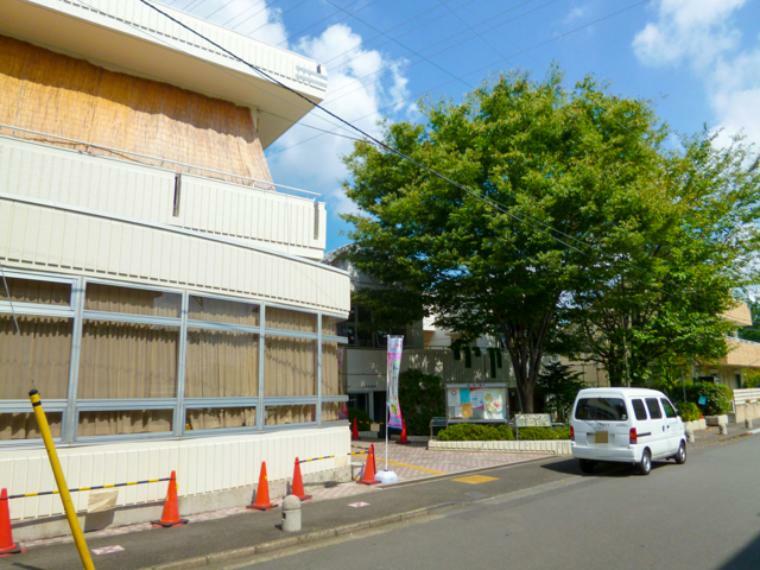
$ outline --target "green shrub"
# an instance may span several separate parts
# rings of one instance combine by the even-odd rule
[[[482,424],[453,424],[440,431],[437,436],[440,441],[482,441],[513,440],[514,436],[511,428],[505,424],[494,425]]]
[[[363,410],[356,408],[348,407],[348,415],[350,424],[353,425],[354,418],[358,419],[357,420],[358,428],[361,431],[369,431],[370,429],[371,420],[368,414]]]
[[[715,415],[724,414],[730,412],[732,408],[733,395],[732,391],[728,386],[711,382],[695,382],[686,385],[687,401],[697,403],[702,411],[703,415]],[[699,400],[700,396],[704,396],[706,400],[705,404],[699,405]]]
[[[677,405],[679,414],[684,421],[694,421],[700,419],[703,415],[700,409],[695,402],[684,402]]]
[[[438,439],[442,441],[499,441],[516,439],[512,428],[505,424],[494,425],[484,424],[469,424],[463,423],[451,425],[438,433]],[[519,440],[554,440],[569,439],[569,427],[564,426],[560,427],[525,427],[519,429]]]
[[[424,373],[417,369],[408,369],[400,374],[399,381],[399,398],[402,412],[409,434],[423,435],[428,433],[431,418],[445,416],[445,393],[442,379],[438,376]]]
[[[524,427],[519,429],[519,440],[554,440],[569,439],[569,427],[565,426],[559,427]]]

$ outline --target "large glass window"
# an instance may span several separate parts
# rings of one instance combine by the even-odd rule
[[[343,420],[348,418],[347,404],[344,402],[326,402],[322,404],[321,417],[322,421],[326,422],[329,421],[334,421]]]
[[[191,296],[189,300],[189,319],[196,320],[230,323],[248,326],[258,326],[259,322],[259,306],[251,304],[211,298],[195,296]]]
[[[255,407],[229,407],[227,408],[212,408],[190,409],[186,410],[185,431],[212,429],[252,427],[256,425],[256,411]]]
[[[124,323],[101,321],[85,321],[83,329],[78,388],[78,397],[83,399],[106,398],[150,398],[175,397],[176,391],[179,329],[144,324]]]
[[[71,289],[69,284],[43,281],[11,277],[7,277],[8,288],[10,292],[10,300],[14,302],[44,304],[63,305],[70,305],[70,299]],[[7,301],[8,297],[4,285],[0,282],[0,301]]]
[[[316,315],[277,308],[272,308],[268,307],[266,311],[266,328],[292,330],[316,333]]]
[[[86,289],[86,296],[85,309],[91,310],[170,317],[178,317],[180,312],[181,298],[180,294],[141,289],[122,287],[92,283],[88,283]]]
[[[578,402],[575,414],[576,419],[583,420],[624,421],[628,419],[627,411],[624,400],[620,398],[581,398]]]
[[[322,354],[322,394],[326,396],[339,395],[345,393],[342,389],[342,383],[340,375],[340,349],[336,343],[324,343]]]
[[[190,330],[188,333],[185,396],[194,398],[213,397],[256,396],[258,392],[258,336],[248,333],[211,331],[205,330]]]
[[[22,412],[20,413],[0,413],[0,440],[32,439],[40,437],[37,423],[33,412]],[[47,418],[53,437],[60,437],[62,417],[62,412],[46,412]]]
[[[309,423],[316,421],[316,406],[312,405],[283,405],[281,406],[268,406],[266,409],[266,425],[280,425]]]
[[[265,345],[265,396],[270,397],[299,396],[309,396],[316,395],[316,342],[306,339],[274,336],[266,338]]]
[[[78,437],[150,433],[171,432],[173,428],[173,410],[167,409],[149,409],[147,410],[93,411],[79,411]]]
[[[71,319],[17,315],[20,333],[17,333],[10,315],[0,315],[0,399],[27,399],[29,390],[33,388],[38,389],[43,399],[62,399],[67,397],[67,392],[72,336],[72,323]]]

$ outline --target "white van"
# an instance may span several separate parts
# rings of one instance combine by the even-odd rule
[[[635,464],[640,474],[647,475],[651,471],[652,461],[673,458],[679,464],[686,463],[686,437],[683,423],[675,408],[666,396],[658,391],[640,388],[592,388],[579,391],[572,410],[570,433],[573,456],[578,459],[580,468],[585,473],[592,472],[597,462],[619,462]]]

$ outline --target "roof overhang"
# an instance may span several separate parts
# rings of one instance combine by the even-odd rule
[[[0,5],[0,34],[12,37],[87,61],[108,69],[163,82],[268,113],[259,123],[259,135],[265,148],[314,107],[302,95],[316,103],[321,101],[326,91],[326,75],[314,61],[289,51],[276,48],[159,5],[162,9],[269,74],[298,93],[291,92],[246,66],[185,29],[136,0],[1,0]]]

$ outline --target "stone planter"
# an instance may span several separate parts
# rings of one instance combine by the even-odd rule
[[[527,452],[561,456],[572,456],[571,444],[570,440],[524,440],[518,441],[514,440],[504,441],[449,441],[429,440],[427,449],[434,450],[457,451],[487,451],[510,452]]]
[[[707,429],[707,424],[705,418],[701,418],[698,420],[684,422],[684,427],[686,431],[698,431]]]
[[[706,426],[724,426],[728,425],[728,415],[723,414],[724,415],[705,416]]]

